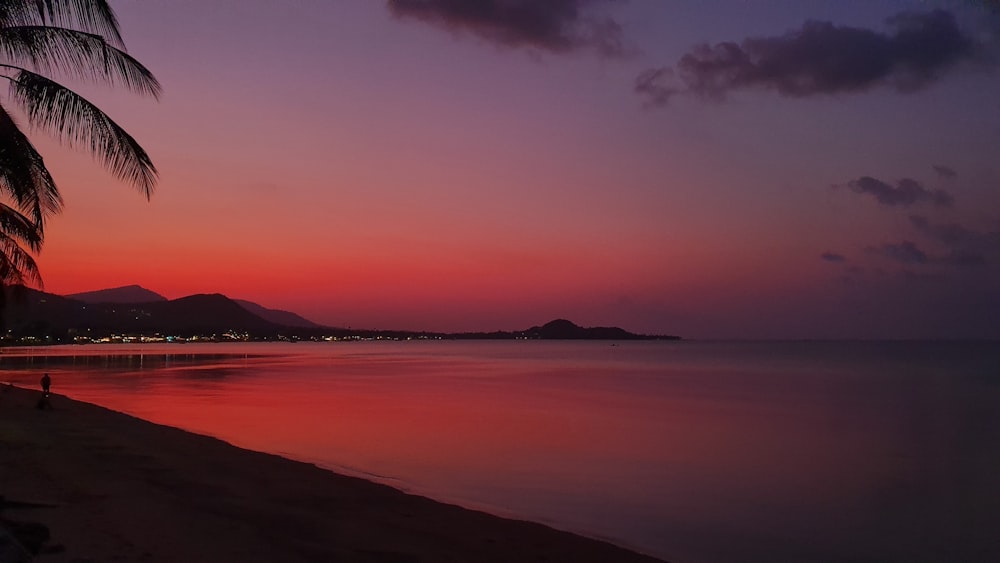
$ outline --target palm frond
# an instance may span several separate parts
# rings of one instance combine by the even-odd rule
[[[31,124],[51,131],[62,141],[88,150],[118,178],[133,185],[148,199],[151,195],[156,182],[158,173],[149,156],[135,139],[96,106],[71,90],[41,75],[21,69],[11,81],[11,98],[22,106]]]
[[[17,242],[26,246],[33,252],[40,252],[43,240],[43,235],[41,226],[33,222],[22,214],[17,210],[5,204],[0,203],[0,231]]]
[[[0,3],[0,26],[34,25],[43,23],[43,17],[33,4],[34,0],[2,0]]]
[[[17,242],[4,233],[0,231],[0,283],[7,285],[23,285],[27,283],[39,287],[43,286],[39,270],[35,261],[31,255],[19,246]]]
[[[2,0],[0,4],[0,25],[7,27],[27,25],[49,25],[79,30],[100,35],[110,43],[124,50],[124,43],[120,33],[117,17],[107,1],[103,0]]]
[[[24,25],[0,28],[0,53],[7,65],[26,68],[32,71],[50,76],[61,73],[77,78],[104,82],[125,87],[133,92],[158,98],[161,92],[161,85],[148,69],[124,51],[111,45],[100,35],[61,27]]]
[[[62,200],[55,182],[45,166],[43,159],[6,110],[0,105],[0,190],[10,196],[21,211],[29,216],[35,224],[42,228],[46,216],[60,212],[62,208]]]

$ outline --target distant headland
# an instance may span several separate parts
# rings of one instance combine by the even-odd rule
[[[421,331],[352,329],[319,325],[293,312],[271,309],[249,301],[233,299],[221,294],[198,294],[172,300],[137,285],[121,287],[62,296],[19,286],[4,287],[2,315],[3,343],[24,345],[117,342],[146,342],[312,340],[403,340],[426,339],[479,340],[679,340],[679,336],[638,334],[616,327],[581,327],[568,320],[560,319],[519,331],[445,333]]]

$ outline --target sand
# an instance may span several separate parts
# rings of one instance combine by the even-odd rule
[[[603,542],[561,532],[539,524],[506,519],[404,493],[390,487],[330,472],[312,465],[235,447],[220,440],[153,423],[53,394],[51,410],[37,410],[38,391],[3,386],[0,390],[0,494],[9,501],[29,501],[52,506],[3,508],[2,518],[47,525],[51,536],[37,561],[54,563],[128,561],[154,562],[301,561],[487,561],[657,561]]]

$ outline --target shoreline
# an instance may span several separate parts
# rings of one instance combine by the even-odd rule
[[[439,502],[357,477],[342,475],[312,464],[245,449],[214,438],[158,424],[59,395],[52,395],[52,411],[34,408],[41,392],[5,385],[0,390],[0,439],[5,451],[0,463],[0,495],[11,501],[28,501],[55,506],[3,510],[3,519],[43,523],[50,530],[49,548],[58,551],[40,556],[45,561],[263,561],[659,561],[606,542],[560,531],[542,524],[504,518]]]

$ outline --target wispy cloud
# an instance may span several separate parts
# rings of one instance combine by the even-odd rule
[[[929,256],[914,243],[910,241],[905,240],[899,243],[890,243],[879,246],[872,246],[867,249],[869,252],[874,253],[904,264],[927,264],[930,260]]]
[[[821,95],[860,93],[880,86],[904,93],[918,91],[931,85],[960,63],[978,57],[979,47],[974,37],[961,29],[952,13],[943,9],[927,12],[904,12],[887,19],[885,32],[851,26],[839,26],[827,21],[807,21],[799,28],[779,36],[746,38],[742,41],[700,45],[680,58],[673,73],[666,73],[670,66],[645,70],[637,81],[634,89],[652,105],[666,105],[677,92],[687,92],[702,98],[722,100],[732,92],[754,89],[774,91],[783,96],[800,98]]]
[[[835,263],[841,263],[846,261],[846,257],[842,254],[836,253],[829,251],[821,253],[820,257],[822,260]]]
[[[909,219],[914,228],[921,234],[930,239],[943,244],[948,248],[949,253],[939,260],[943,263],[960,266],[976,266],[985,264],[989,262],[989,257],[995,259],[1000,252],[1000,230],[983,232],[968,228],[958,223],[934,223],[924,216],[916,215],[910,215]]]
[[[617,2],[621,0],[388,0],[388,8],[397,17],[411,18],[451,30],[469,32],[495,44],[512,47],[524,47],[558,53],[590,49],[608,56],[619,56],[626,52],[621,26],[612,18],[591,13],[590,8],[595,5]]]
[[[964,250],[954,250],[939,260],[943,263],[962,267],[986,265],[987,261],[986,257],[982,253]]]
[[[948,166],[942,165],[933,165],[932,167],[935,172],[940,177],[946,179],[952,179],[958,176],[956,171],[952,168]]]
[[[684,91],[675,81],[673,69],[664,67],[648,69],[639,74],[636,78],[634,84],[634,91],[644,97],[648,106],[666,106],[674,96]]]
[[[912,215],[908,217],[916,231],[927,239],[944,246],[943,252],[928,253],[914,242],[909,240],[866,247],[867,252],[910,266],[918,266],[935,264],[963,268],[977,268],[988,264],[1000,254],[1000,231],[980,232],[955,223],[934,223],[921,215]]]
[[[923,235],[943,243],[949,246],[960,246],[972,243],[982,236],[981,234],[956,223],[936,224],[931,222],[927,217],[919,215],[910,215],[909,219],[914,228]]]
[[[908,206],[920,203],[928,203],[940,207],[950,207],[954,202],[954,198],[948,193],[939,189],[928,189],[915,180],[907,178],[899,180],[894,186],[870,176],[864,176],[847,182],[847,186],[856,193],[871,195],[882,205],[891,206]]]

